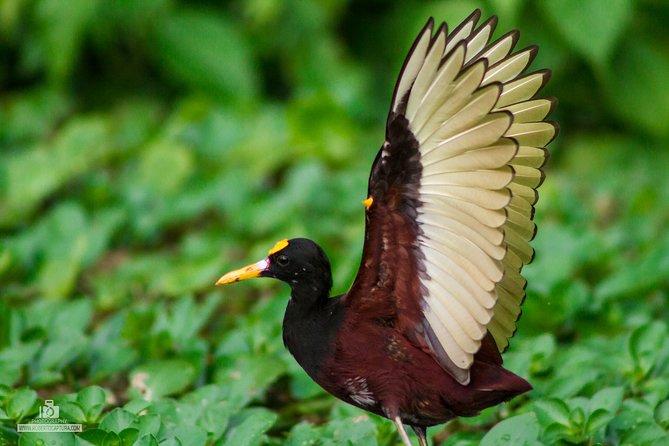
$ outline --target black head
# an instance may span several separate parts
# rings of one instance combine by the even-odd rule
[[[298,299],[327,297],[332,285],[331,267],[328,258],[322,249],[314,242],[308,239],[297,238],[277,242],[265,259],[245,267],[226,274],[217,281],[217,285],[232,283],[254,277],[268,277],[278,279],[290,285],[292,289],[292,298]]]

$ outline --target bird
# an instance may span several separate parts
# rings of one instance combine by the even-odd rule
[[[360,268],[347,293],[331,297],[332,279],[330,261],[321,246],[305,237],[280,240],[270,250],[266,258],[221,276],[218,286],[256,277],[275,278],[289,285],[291,290],[283,321],[283,343],[307,374],[326,391],[347,403],[393,421],[403,445],[412,446],[405,425],[413,429],[421,446],[428,446],[427,428],[472,415],[533,389],[526,380],[504,368],[502,356],[516,330],[527,283],[520,271],[535,255],[530,243],[538,229],[533,221],[538,188],[546,177],[542,168],[550,155],[546,147],[558,134],[558,124],[547,119],[557,103],[556,98],[537,96],[552,74],[546,69],[525,73],[538,51],[537,45],[514,51],[520,33],[515,29],[492,41],[498,20],[495,15],[480,23],[481,11],[476,10],[450,32],[445,21],[435,30],[434,18],[430,18],[416,38],[403,65],[393,93],[385,129],[385,138],[372,164],[364,206],[365,232]]]

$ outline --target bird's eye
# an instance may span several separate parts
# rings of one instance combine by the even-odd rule
[[[285,255],[282,254],[282,255],[277,256],[276,259],[275,259],[278,265],[283,267],[287,266],[290,262],[289,258]]]

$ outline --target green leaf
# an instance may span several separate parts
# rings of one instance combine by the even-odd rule
[[[132,413],[137,414],[144,410],[151,405],[151,402],[145,400],[140,398],[131,400],[122,407],[127,411]]]
[[[170,310],[168,314],[164,312],[160,314],[153,328],[156,333],[164,330],[169,332],[174,342],[184,344],[187,340],[193,339],[209,318],[219,302],[218,299],[211,297],[198,306],[193,298],[183,298],[175,302],[174,306]]]
[[[653,323],[639,327],[631,334],[629,342],[629,351],[636,368],[645,376],[652,370],[655,365],[658,358],[661,354],[667,338],[667,326],[661,322],[653,322]]]
[[[132,173],[134,180],[131,184],[133,190],[143,187],[157,196],[172,193],[181,188],[188,177],[192,174],[194,167],[194,161],[192,151],[185,145],[179,142],[168,139],[161,139],[153,142],[145,148],[138,167],[138,171]],[[169,176],[164,174],[170,172]]]
[[[537,416],[533,413],[527,413],[515,416],[502,421],[494,426],[482,439],[480,446],[506,446],[504,445],[534,446],[538,444],[538,440],[540,428]]]
[[[49,446],[53,445],[62,446],[75,446],[76,442],[76,436],[70,432],[27,432],[20,435],[18,444],[21,446]]]
[[[144,435],[143,437],[139,437],[139,440],[136,441],[134,446],[158,446],[158,440],[152,435]]]
[[[114,432],[107,432],[102,442],[102,446],[122,446],[122,441],[118,433]]]
[[[92,444],[98,446],[102,445],[108,433],[104,430],[96,428],[91,429],[85,429],[81,434],[80,432],[79,437]]]
[[[36,15],[41,33],[40,42],[42,46],[43,56],[46,60],[48,71],[52,81],[63,82],[70,73],[78,59],[79,48],[84,36],[84,31],[94,16],[96,2],[85,0],[75,0],[69,1],[64,4],[58,0],[44,0],[37,3]]]
[[[132,427],[138,430],[139,436],[144,436],[148,434],[158,436],[161,426],[161,417],[158,415],[149,413],[138,417],[133,421]]]
[[[127,428],[130,427],[135,419],[135,415],[121,408],[116,408],[104,416],[101,421],[99,427],[102,429],[113,432],[118,433]]]
[[[331,436],[334,440],[336,444],[354,444],[352,445],[363,444],[373,446],[377,446],[379,443],[377,439],[377,431],[375,423],[371,420],[369,415],[353,407],[353,412],[356,416],[342,418],[338,417],[329,421],[324,427],[324,437]],[[344,405],[336,405],[333,413],[340,407]]]
[[[319,427],[307,422],[302,421],[291,428],[288,438],[284,446],[306,446],[317,445],[323,437],[322,429]]]
[[[576,51],[580,53],[590,62],[596,65],[603,65],[608,61],[617,42],[627,26],[630,19],[633,5],[631,0],[610,0],[606,2],[606,7],[598,0],[562,0],[560,1],[548,1],[539,3],[557,33]]]
[[[656,422],[664,429],[669,431],[669,400],[665,400],[658,405],[655,410],[654,415]]]
[[[564,439],[573,439],[572,443],[578,443],[578,439],[574,439],[574,435],[571,427],[556,423],[553,423],[546,427],[542,435],[542,441],[546,444],[552,445],[555,444],[559,444],[558,441]]]
[[[66,401],[59,404],[60,410],[60,418],[67,420],[74,423],[86,423],[86,416],[80,404],[70,401]]]
[[[569,408],[565,402],[559,399],[554,398],[550,398],[534,402],[534,410],[541,425],[545,427],[555,423],[565,426],[570,426],[570,412]]]
[[[256,408],[254,409],[246,409],[240,414],[241,419],[238,424],[230,428],[230,432],[226,434],[226,438],[224,442],[225,446],[253,446],[261,444],[265,432],[274,424],[278,417],[275,413],[265,409]]]
[[[118,434],[122,446],[132,446],[139,437],[140,433],[137,429],[133,428],[126,428]]]
[[[170,437],[165,440],[161,440],[160,444],[171,444],[181,446],[205,446],[207,443],[207,432],[203,429],[195,426],[179,425],[174,430],[174,437]]]
[[[621,405],[624,394],[624,387],[612,387],[600,390],[592,397],[589,403],[589,410],[592,412],[599,409],[604,409],[614,414],[617,412]]]
[[[31,360],[32,360],[42,345],[42,341],[38,340],[34,341],[22,343],[0,350],[0,384],[4,384],[11,385],[20,379],[22,367]]]
[[[584,429],[585,435],[593,435],[599,429],[607,425],[615,417],[615,412],[611,412],[605,409],[597,409],[588,416]]]
[[[579,373],[575,373],[574,370],[578,370],[578,367],[571,367],[567,370],[558,370],[555,375],[546,388],[546,392],[547,396],[563,399],[575,396],[579,392],[586,386],[596,382],[602,376],[602,371],[594,368],[588,368]],[[588,350],[588,355],[592,358],[592,352]],[[571,357],[576,356],[573,353]],[[580,367],[584,367],[582,363]]]
[[[252,356],[240,354],[237,357],[233,365],[217,369],[214,380],[219,383],[225,383],[230,385],[231,391],[229,398],[232,404],[241,406],[246,404],[250,399],[263,394],[268,387],[286,371],[286,366],[282,361],[278,361],[276,357],[272,355],[256,355]]]
[[[77,400],[85,412],[85,416],[88,423],[96,423],[106,404],[106,394],[105,390],[98,386],[89,386],[79,391],[77,395]]]
[[[633,428],[621,433],[620,440],[620,444],[628,445],[651,446],[667,446],[667,432],[661,428],[656,423],[650,422],[641,422],[635,424]]]
[[[623,46],[615,62],[614,69],[604,70],[606,80],[604,86],[613,110],[624,122],[652,136],[662,138],[669,135],[669,127],[663,124],[669,121],[669,89],[665,88],[667,79],[669,75],[669,57],[662,43],[649,42],[634,36]]]
[[[70,120],[58,133],[54,141],[49,143],[49,147],[37,147],[21,152],[16,156],[8,159],[0,168],[0,180],[4,179],[4,184],[0,192],[0,202],[3,206],[3,211],[0,215],[0,227],[17,223],[34,211],[43,200],[66,182],[78,177],[105,159],[110,153],[110,146],[108,142],[108,122],[98,117],[79,117]]]
[[[606,299],[619,298],[647,292],[661,286],[666,283],[669,276],[669,259],[666,253],[669,248],[669,238],[663,237],[656,241],[646,253],[635,262],[631,263],[625,263],[624,268],[620,269],[613,274],[603,279],[596,287],[596,296],[601,299]],[[645,277],[642,282],[637,279],[641,276]]]
[[[37,400],[37,394],[34,390],[27,388],[21,388],[14,392],[9,398],[6,404],[6,413],[13,419],[19,421],[23,419],[26,415],[30,414]]]
[[[156,438],[152,435],[145,435],[141,437],[135,442],[134,446],[159,446],[159,444]]]
[[[163,18],[156,24],[155,40],[156,56],[165,71],[174,78],[193,88],[200,88],[226,99],[249,100],[257,94],[258,86],[257,76],[253,68],[253,58],[246,42],[242,37],[235,23],[228,21],[226,17],[213,11],[197,10],[176,10],[171,14]]]
[[[583,430],[586,418],[585,411],[580,407],[575,407],[570,413],[569,421],[570,425],[578,430]]]
[[[220,437],[227,428],[229,419],[233,413],[237,412],[242,405],[238,402],[237,391],[232,385],[205,385],[183,396],[180,401],[179,408],[179,412],[198,426],[206,430],[211,438],[215,439]]]
[[[165,396],[177,393],[182,391],[191,384],[195,377],[195,369],[191,363],[183,360],[161,360],[148,363],[138,367],[130,374],[131,387],[142,395],[146,399],[150,401]]]

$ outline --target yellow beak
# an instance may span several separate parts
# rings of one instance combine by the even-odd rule
[[[269,259],[263,259],[263,260],[239,269],[229,272],[217,280],[216,285],[224,285],[260,276],[261,273],[269,267]]]

